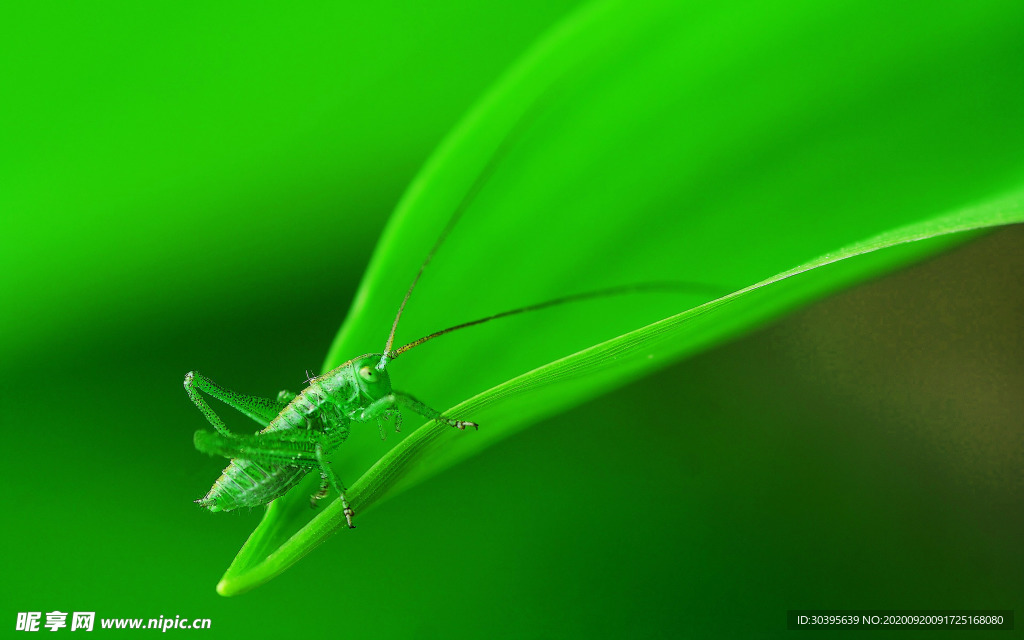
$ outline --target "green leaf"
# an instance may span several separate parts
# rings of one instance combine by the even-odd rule
[[[385,231],[346,321],[326,360],[328,369],[361,353],[380,352],[405,288],[453,212],[464,206],[464,214],[417,287],[400,326],[397,345],[463,321],[565,295],[618,284],[671,280],[699,282],[734,293],[726,295],[639,294],[570,305],[467,329],[416,348],[388,367],[395,387],[482,427],[468,434],[426,423],[396,443],[381,444],[373,428],[359,431],[332,458],[361,524],[369,508],[520,429],[780,315],[798,304],[932,253],[974,230],[1024,221],[1023,97],[1016,65],[1022,46],[1009,4],[885,8],[885,29],[870,8],[794,3],[781,8],[666,3],[594,3],[578,12],[535,45],[447,138],[410,187]],[[274,502],[217,587],[225,595],[241,593],[275,577],[344,525],[337,502],[315,513],[307,505],[316,477]],[[626,434],[660,418],[637,409],[635,425],[623,425]]]

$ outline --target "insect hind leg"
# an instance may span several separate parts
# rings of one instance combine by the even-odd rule
[[[284,405],[278,400],[238,393],[224,388],[198,372],[192,371],[185,375],[184,387],[191,400],[218,432],[230,437],[232,435],[221,418],[216,414],[202,396],[201,392],[220,400],[265,427],[275,418]]]

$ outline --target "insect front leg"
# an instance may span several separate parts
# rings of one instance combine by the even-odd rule
[[[463,430],[469,426],[478,429],[478,425],[472,422],[453,419],[445,416],[440,412],[426,405],[409,395],[401,392],[396,391],[391,394],[395,399],[398,404],[407,408],[424,417],[446,423],[450,426]]]
[[[448,418],[438,411],[429,407],[408,394],[395,391],[373,402],[365,408],[353,411],[348,415],[354,420],[363,422],[396,412],[398,406],[405,407],[424,417],[446,423],[453,427],[463,430],[468,426],[479,429],[476,423]]]
[[[400,432],[400,428],[402,421],[401,413],[397,407],[397,400],[394,394],[389,394],[374,401],[365,408],[358,408],[348,413],[348,417],[353,420],[360,422],[365,422],[371,420],[376,420],[382,440],[386,439],[382,420],[389,420],[394,416],[396,428],[396,432]]]
[[[393,415],[395,426],[395,432],[401,432],[401,426],[403,421],[403,417],[400,411],[394,411],[392,415]]]
[[[390,415],[397,411],[396,406],[396,398],[394,394],[388,394],[374,401],[365,407],[361,408],[357,408],[348,414],[351,419],[361,422],[378,419]]]
[[[331,469],[328,462],[324,460],[323,447],[319,442],[315,446],[315,457],[320,466],[322,482],[327,481],[338,493],[346,520],[349,528],[356,528],[352,521],[354,515],[353,511],[347,502],[345,494],[347,490],[344,485],[340,483],[336,476]],[[319,494],[324,492],[323,484],[319,493],[313,496],[314,502],[324,496]]]
[[[384,429],[384,424],[394,419],[395,428],[395,432],[401,432],[401,427],[403,419],[401,411],[397,409],[393,408],[384,411],[382,416],[378,416],[376,419],[380,434],[381,440],[386,440],[386,433]]]

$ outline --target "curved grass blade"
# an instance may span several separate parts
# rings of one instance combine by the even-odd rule
[[[388,226],[326,367],[360,353],[379,351],[409,280],[438,232],[502,143],[510,148],[413,295],[399,331],[399,343],[470,318],[574,292],[630,282],[676,279],[731,286],[737,292],[717,300],[675,297],[596,302],[478,328],[429,343],[391,366],[395,386],[482,424],[480,433],[454,434],[425,425],[386,453],[374,434],[353,437],[338,454],[335,467],[349,482],[352,507],[362,516],[369,507],[532,422],[760,323],[816,296],[931,253],[963,232],[1021,221],[1020,196],[993,198],[1021,185],[1021,99],[1013,57],[1023,42],[998,4],[964,11],[905,8],[886,14],[899,37],[877,38],[875,15],[861,8],[793,4],[784,20],[758,7],[679,7],[672,3],[596,3],[579,12],[536,46],[451,134],[411,186]],[[336,530],[340,515],[332,505],[313,517],[300,487],[274,503],[217,587],[225,596],[251,589],[286,569]],[[851,33],[848,46],[837,47],[827,34]],[[975,111],[999,100],[1003,111]]]
[[[524,374],[469,399],[452,409],[452,414],[478,416],[488,427],[481,438],[463,438],[449,427],[431,422],[423,425],[386,454],[350,488],[349,502],[361,513],[464,458],[542,418],[625,383],[735,332],[735,325],[722,318],[741,309],[764,306],[766,294],[792,305],[812,294],[813,287],[801,286],[778,292],[791,279],[884,249],[894,251],[901,245],[951,236],[996,226],[1024,222],[1024,191],[1009,198],[884,234],[827,255],[736,292],[584,350]],[[241,571],[233,572],[234,567],[252,561],[253,551],[265,549],[262,536],[273,537],[275,531],[261,526],[250,539],[217,588],[224,595],[240,594],[278,575],[347,524],[339,502],[334,502],[265,558]],[[265,522],[273,523],[280,500],[270,507]],[[845,276],[840,273],[827,273],[829,283]],[[860,268],[850,272],[860,277],[864,271]]]

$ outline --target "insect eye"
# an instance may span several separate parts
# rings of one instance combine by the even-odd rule
[[[365,366],[359,369],[359,375],[365,380],[373,383],[376,379],[376,372],[370,366]]]

